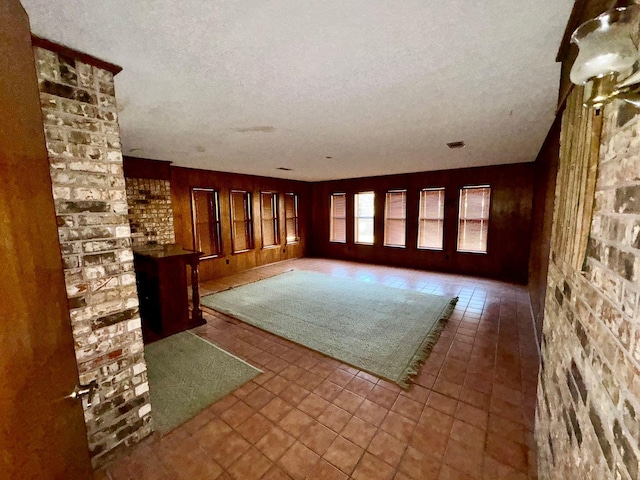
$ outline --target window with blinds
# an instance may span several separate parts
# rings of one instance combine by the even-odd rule
[[[219,195],[215,189],[199,188],[192,188],[191,192],[192,210],[192,220],[193,244],[195,250],[203,253],[202,258],[210,258],[218,256],[222,254]]]
[[[384,237],[384,246],[406,247],[406,190],[387,191],[385,200]]]
[[[335,193],[331,195],[330,216],[330,242],[346,243],[346,193]]]
[[[299,232],[298,213],[298,195],[294,193],[285,193],[285,227],[286,243],[289,244],[294,243],[300,240]]]
[[[431,188],[421,190],[419,203],[418,232],[417,249],[424,249],[443,250],[444,207],[444,200],[445,188]]]
[[[243,191],[232,191],[230,194],[232,232],[232,244],[234,253],[246,251],[253,248],[253,229],[251,215],[251,196],[249,192]]]
[[[488,186],[474,186],[472,187],[464,187],[460,190],[458,228],[458,251],[466,252],[487,253],[487,241],[491,188]]]
[[[374,242],[374,226],[375,196],[374,192],[362,192],[354,195],[354,202],[355,206],[354,217],[354,229],[355,243],[372,245]]]
[[[267,247],[279,245],[279,233],[278,210],[278,197],[277,193],[269,192],[261,192],[260,196],[261,204],[262,241],[262,246]]]

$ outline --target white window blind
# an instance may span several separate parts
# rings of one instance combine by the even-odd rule
[[[375,196],[374,192],[363,192],[355,194],[354,199],[355,206],[354,223],[355,243],[364,244],[374,244],[374,212]]]
[[[285,218],[286,240],[287,244],[296,242],[300,240],[298,217],[298,196],[294,193],[285,193]]]
[[[330,242],[346,243],[346,193],[336,193],[331,195],[331,206],[330,229]]]
[[[278,197],[276,193],[270,192],[261,192],[261,211],[262,233],[262,241],[263,247],[273,246],[279,244],[278,225]]]
[[[250,202],[250,193],[245,191],[232,191],[230,195],[232,227],[232,240],[234,253],[249,250],[253,248],[253,235]]]
[[[204,254],[201,258],[205,258],[217,256],[221,254],[222,250],[220,228],[220,213],[218,192],[212,189],[198,188],[192,188],[192,220],[194,249]]]
[[[417,247],[420,249],[428,249],[443,250],[444,204],[445,188],[435,188],[433,189],[423,189],[420,193],[418,233],[418,238]]]
[[[385,223],[384,246],[406,247],[406,190],[400,191],[390,191],[386,193],[385,206]]]
[[[487,242],[491,188],[488,186],[475,186],[473,187],[465,187],[460,190],[459,209],[458,242],[458,251],[485,253],[487,252]]]

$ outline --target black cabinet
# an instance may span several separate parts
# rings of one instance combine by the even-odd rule
[[[198,274],[199,252],[185,250],[177,245],[162,245],[134,248],[134,260],[144,338],[147,343],[205,323],[199,304]],[[189,307],[187,273],[187,265],[191,266],[193,308],[189,316]]]

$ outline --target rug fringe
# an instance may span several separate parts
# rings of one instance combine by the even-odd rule
[[[442,312],[436,324],[423,341],[421,345],[405,370],[401,378],[397,383],[400,387],[406,390],[409,389],[411,380],[418,372],[420,367],[427,359],[430,355],[432,351],[447,323],[458,301],[458,297],[453,297],[449,304]]]

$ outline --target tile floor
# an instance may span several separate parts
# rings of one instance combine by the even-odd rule
[[[206,311],[207,323],[195,332],[262,369],[264,373],[164,437],[152,436],[119,460],[96,473],[96,480],[236,479],[411,480],[498,479],[529,480],[537,478],[533,431],[538,359],[526,287],[478,278],[320,259],[299,259],[262,267],[202,284],[202,295],[264,278],[293,268],[318,271],[334,275],[442,295],[457,295],[459,300],[453,314],[432,353],[407,391],[342,363],[212,311]]]

